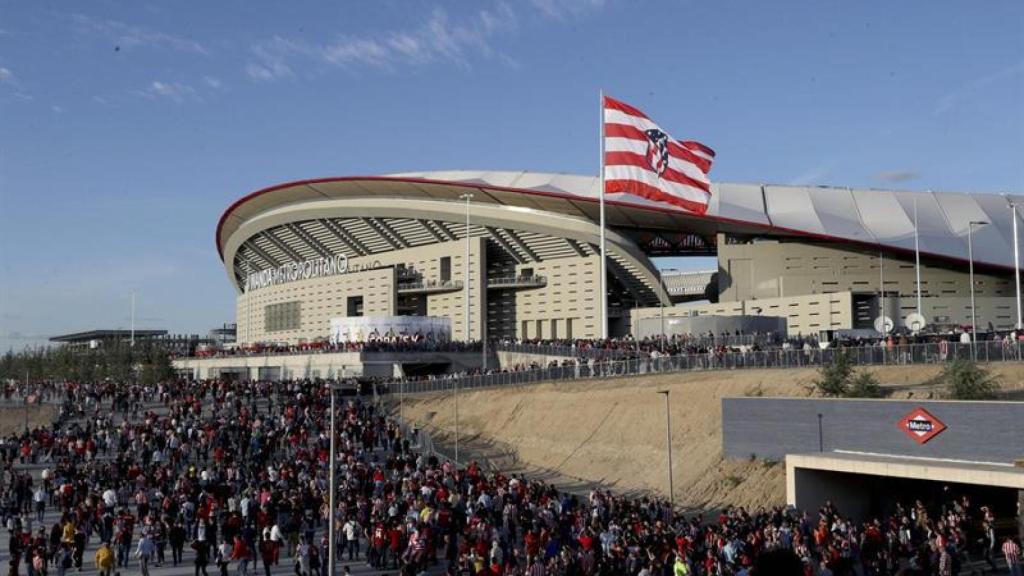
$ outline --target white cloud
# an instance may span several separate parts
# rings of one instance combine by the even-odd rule
[[[71,17],[81,33],[104,37],[115,43],[117,48],[128,48],[137,46],[155,48],[166,48],[178,51],[205,55],[208,54],[206,47],[197,41],[190,39],[111,19],[101,20],[77,13]]]
[[[0,67],[0,86],[6,86],[14,97],[26,101],[30,101],[34,99],[32,95],[25,91],[21,80],[16,76],[12,70],[6,67]]]
[[[402,66],[413,66],[431,63],[447,63],[468,67],[475,58],[498,56],[502,62],[508,64],[515,61],[497,53],[490,43],[495,35],[511,33],[517,26],[516,15],[506,2],[498,2],[491,7],[473,13],[468,16],[452,20],[443,9],[436,8],[423,24],[415,28],[399,29],[361,36],[344,35],[319,43],[314,43],[277,36],[251,47],[252,60],[245,65],[245,72],[250,78],[260,81],[272,81],[294,76],[292,61],[303,60],[345,68],[362,67],[389,70]]]
[[[551,18],[561,19],[570,16],[579,16],[587,12],[601,9],[604,5],[604,0],[529,0],[531,4],[544,15]]]
[[[827,161],[812,167],[790,180],[788,184],[796,186],[819,185],[831,175],[836,163],[832,161]]]
[[[286,59],[294,55],[305,52],[304,45],[289,41],[276,35],[271,41],[254,46],[250,49],[257,61],[247,63],[245,70],[250,78],[260,81],[273,81],[291,77],[294,75],[290,66],[286,63]]]
[[[1000,82],[1024,73],[1024,60],[995,71],[985,76],[979,77],[945,94],[937,100],[933,110],[934,114],[938,115],[947,112],[961,102],[976,96],[991,86]]]
[[[52,105],[51,108],[52,112],[56,114],[62,114],[65,112],[64,108],[58,105]]]
[[[195,89],[189,85],[177,82],[168,82],[153,80],[141,93],[142,95],[153,98],[163,98],[168,99],[177,103],[181,103],[187,100],[200,100]]]
[[[213,90],[219,90],[223,88],[223,82],[219,78],[208,76],[204,76],[203,80],[207,87]]]

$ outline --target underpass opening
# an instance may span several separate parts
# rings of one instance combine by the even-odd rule
[[[995,528],[998,536],[1013,535],[1024,538],[1024,468],[1000,464],[889,456],[872,456],[833,452],[816,454],[791,454],[786,456],[787,474],[787,502],[799,509],[813,512],[831,501],[844,516],[860,521],[888,518],[897,511],[897,504],[902,504],[907,514],[919,502],[933,519],[965,497],[975,511],[986,505],[996,517]],[[980,517],[973,518],[969,531],[981,531]]]

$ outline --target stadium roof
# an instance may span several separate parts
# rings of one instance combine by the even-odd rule
[[[916,210],[921,254],[954,261],[968,260],[967,234],[970,222],[985,221],[991,225],[974,228],[974,260],[979,264],[1005,268],[1013,268],[1012,220],[1008,200],[1024,203],[1024,197],[982,193],[892,191],[865,189],[725,183],[713,183],[709,210],[704,216],[666,208],[638,197],[622,196],[606,202],[608,225],[623,229],[681,231],[707,235],[719,232],[805,238],[857,244],[866,247],[908,253],[914,251],[914,222]],[[383,176],[325,178],[290,182],[256,191],[236,201],[221,215],[216,234],[217,247],[223,259],[226,240],[246,221],[262,213],[285,205],[345,198],[379,198],[383,201],[407,199],[456,201],[468,189],[475,194],[472,202],[543,211],[598,221],[598,177],[522,172],[453,171],[408,173]]]
[[[50,337],[51,342],[77,343],[86,342],[93,340],[116,339],[129,339],[132,335],[132,330],[116,329],[99,329]],[[158,329],[152,330],[142,330],[138,329],[134,331],[135,338],[147,338],[163,336],[167,335],[167,331]]]

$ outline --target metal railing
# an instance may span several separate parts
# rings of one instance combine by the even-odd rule
[[[614,348],[589,347],[586,341],[581,341],[581,345],[572,345],[557,343],[540,343],[494,342],[494,349],[501,351],[567,357],[617,358],[637,354],[636,343],[625,342]],[[782,340],[779,336],[768,334],[750,334],[748,335],[727,335],[711,337],[707,336],[665,341],[666,346],[684,346],[702,348],[720,346],[750,346],[754,345],[777,346]],[[660,350],[661,342],[655,339],[642,341],[640,345],[647,349]]]
[[[487,288],[514,287],[536,287],[545,286],[547,283],[546,277],[538,275],[520,276],[494,277],[487,278]]]
[[[461,389],[469,389],[528,384],[547,381],[586,379],[681,372],[690,371],[818,367],[832,362],[838,353],[846,354],[852,364],[861,366],[884,365],[916,365],[939,364],[959,359],[968,360],[973,357],[971,344],[953,343],[926,343],[891,347],[869,346],[830,348],[780,349],[757,351],[694,354],[657,357],[626,358],[598,362],[592,358],[571,365],[543,367],[534,369],[473,375],[443,377],[430,380],[393,382],[387,385],[387,392],[413,394],[453,390],[456,384]],[[1021,362],[1024,346],[1020,342],[1008,343],[997,341],[977,342],[976,357],[978,362]]]
[[[436,280],[405,282],[397,284],[397,291],[401,293],[432,292],[436,292],[453,291],[462,289],[463,285],[462,281],[454,280],[448,280],[444,281]]]

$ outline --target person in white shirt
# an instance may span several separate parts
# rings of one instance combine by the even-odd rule
[[[342,527],[342,531],[345,537],[346,548],[348,551],[348,556],[350,561],[359,556],[359,524],[353,519],[349,519]]]
[[[41,485],[35,492],[33,495],[33,501],[34,503],[38,521],[42,522],[44,518],[44,514],[48,495],[44,487]]]

